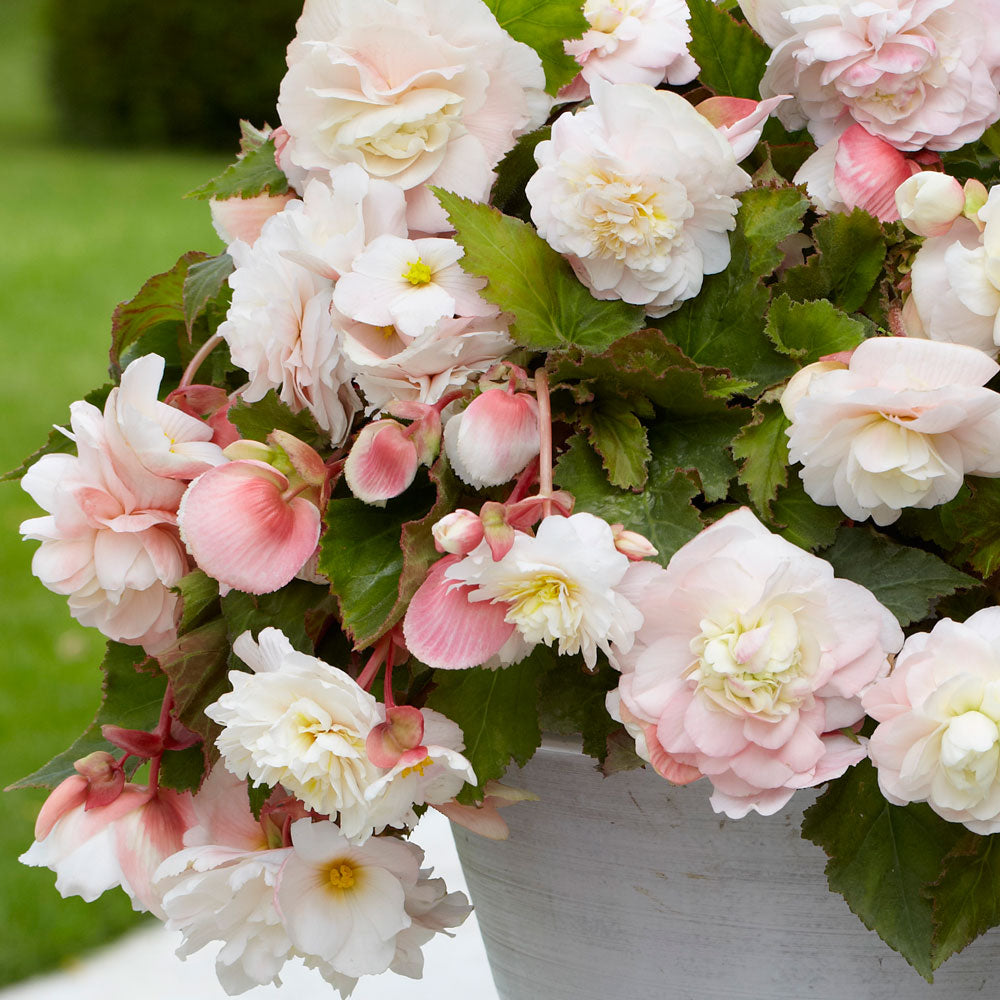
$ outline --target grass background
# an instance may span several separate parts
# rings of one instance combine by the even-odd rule
[[[0,468],[6,472],[43,442],[52,423],[67,424],[69,403],[105,381],[111,312],[119,301],[131,297],[150,274],[167,269],[185,249],[220,250],[203,202],[183,201],[183,194],[220,170],[220,157],[84,150],[56,136],[45,87],[44,0],[0,0],[0,133],[7,139],[0,165],[0,344],[3,348]],[[90,723],[100,698],[101,636],[78,626],[69,616],[64,599],[45,590],[29,573],[34,543],[21,542],[16,528],[22,520],[42,513],[16,484],[0,484],[0,635],[6,651],[0,659],[0,788],[16,780],[65,748]],[[33,822],[46,793],[32,790],[3,794],[0,838],[0,986],[70,961],[80,952],[110,940],[136,919],[123,892],[114,889],[92,904],[59,898],[50,870],[21,867],[15,858],[31,844]]]

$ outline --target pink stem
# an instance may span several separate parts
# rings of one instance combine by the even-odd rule
[[[183,389],[190,385],[199,368],[205,359],[211,352],[223,339],[221,335],[215,334],[204,343],[195,354],[187,366],[180,381],[178,388]]]
[[[395,706],[392,688],[393,646],[391,638],[389,638],[386,653],[384,681],[384,703],[387,711]]]
[[[154,734],[159,737],[161,741],[166,739],[169,735],[171,724],[171,712],[174,706],[174,696],[171,684],[168,683],[162,704],[159,718]],[[158,788],[158,779],[163,753],[163,749],[151,759],[148,786],[151,793]]]
[[[552,507],[550,498],[553,491],[552,468],[552,446],[551,413],[547,376],[544,368],[540,368],[534,373],[535,388],[538,406],[538,421],[540,441],[539,464],[539,493],[543,498],[543,517],[550,516]]]
[[[519,476],[511,493],[505,502],[507,506],[518,502],[526,497],[529,490],[534,483],[538,476],[539,464],[537,456],[529,463]]]
[[[382,663],[386,653],[386,640],[384,639],[378,643],[357,680],[358,685],[368,691]]]

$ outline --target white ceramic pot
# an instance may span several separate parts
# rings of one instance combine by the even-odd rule
[[[705,783],[674,788],[648,769],[603,778],[573,744],[549,742],[520,773],[513,768],[506,781],[537,793],[541,800],[504,809],[512,834],[506,843],[493,843],[455,826],[456,841],[500,997],[504,1000],[655,1000],[962,1000],[1000,997],[1000,929],[992,931],[941,967],[932,986],[860,922],[826,885],[824,852],[800,837],[801,814],[815,794],[801,791],[777,816],[729,820],[712,812]]]

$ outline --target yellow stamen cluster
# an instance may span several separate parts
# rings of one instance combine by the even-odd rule
[[[333,863],[329,871],[329,882],[332,887],[338,889],[349,889],[354,887],[355,883],[355,870],[350,864],[344,861]]]
[[[422,258],[418,257],[415,261],[408,261],[408,270],[404,271],[402,277],[415,287],[430,284],[432,277],[432,272],[430,266],[423,262]]]

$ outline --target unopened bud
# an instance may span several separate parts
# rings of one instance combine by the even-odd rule
[[[614,543],[617,550],[628,557],[632,561],[640,561],[646,558],[656,556],[659,552],[644,535],[630,530],[626,530],[622,524],[612,524],[611,528],[613,533]]]
[[[790,379],[782,395],[780,402],[786,417],[790,420],[794,420],[794,409],[797,403],[807,395],[811,381],[818,376],[833,371],[846,368],[848,364],[838,361],[819,361],[805,366]]]
[[[977,224],[981,229],[985,226],[979,217],[979,211],[987,202],[989,195],[988,189],[979,181],[975,179],[968,179],[965,184],[963,190],[965,198],[962,214]]]
[[[949,175],[935,171],[921,171],[911,176],[896,188],[895,199],[900,219],[911,232],[924,237],[933,237],[943,235],[963,212],[966,202],[966,194],[958,181]]]
[[[403,426],[391,419],[384,419],[365,426],[359,434],[344,464],[344,477],[354,496],[366,503],[383,506],[387,500],[404,492],[413,480],[419,464],[416,447]]]
[[[464,556],[473,550],[483,539],[483,524],[479,516],[466,509],[459,509],[442,518],[433,525],[432,533],[437,551]]]

